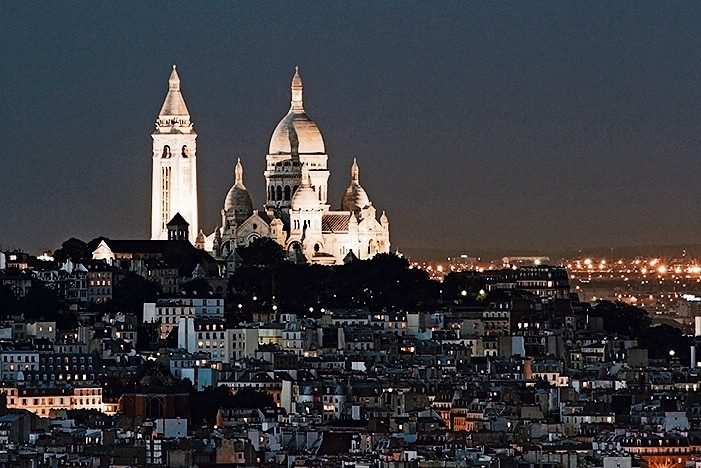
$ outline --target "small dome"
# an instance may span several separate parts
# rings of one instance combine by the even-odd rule
[[[315,209],[319,207],[320,202],[315,191],[311,185],[307,167],[304,163],[302,166],[302,184],[295,192],[291,200],[291,210],[303,210],[307,211]]]
[[[355,182],[352,182],[345,192],[342,199],[342,210],[349,211],[353,211],[364,208],[370,204],[367,194],[360,184]]]
[[[359,183],[359,170],[355,158],[351,170],[351,183],[344,193],[341,204],[342,210],[349,211],[355,211],[359,209],[362,209],[370,205],[369,197],[365,191]]]
[[[235,173],[235,183],[228,192],[224,204],[224,210],[228,212],[233,210],[236,223],[240,224],[251,216],[253,212],[253,204],[251,196],[249,192],[243,183],[243,169],[239,158],[236,166]]]
[[[249,214],[248,218],[253,210],[253,206],[252,199],[248,190],[244,186],[233,185],[227,194],[224,205],[224,209],[227,210],[233,209],[237,211],[240,210]]]
[[[311,210],[317,208],[319,205],[319,201],[315,191],[311,186],[305,185],[299,187],[293,196],[291,202],[291,209],[296,210]]]

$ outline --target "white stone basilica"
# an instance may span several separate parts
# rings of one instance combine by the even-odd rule
[[[293,260],[332,265],[352,258],[367,259],[378,253],[389,253],[389,221],[383,211],[378,222],[376,211],[359,182],[359,169],[355,160],[352,166],[350,184],[343,195],[339,212],[331,210],[327,200],[329,171],[327,167],[328,158],[322,136],[316,124],[304,111],[302,81],[297,68],[292,80],[290,109],[273,131],[266,160],[266,201],[262,210],[254,210],[252,198],[243,181],[243,167],[240,160],[236,163],[234,184],[226,195],[221,213],[221,225],[208,235],[197,229],[197,203],[195,135],[180,89],[180,80],[174,66],[169,82],[169,90],[159,116],[154,134],[152,217],[152,239],[167,239],[167,223],[179,213],[189,225],[189,240],[221,259],[231,258],[234,248],[248,245],[259,237],[270,237],[285,249]]]

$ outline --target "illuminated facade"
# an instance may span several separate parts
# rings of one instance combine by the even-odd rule
[[[234,184],[226,195],[221,215],[221,224],[209,235],[198,229],[196,164],[196,134],[180,89],[180,79],[174,66],[169,81],[169,90],[162,107],[153,133],[152,176],[152,207],[151,240],[168,240],[168,224],[178,213],[189,225],[189,241],[222,259],[228,258],[235,248],[248,245],[257,238],[265,237],[273,239],[287,251],[292,259],[322,264],[339,264],[349,258],[369,259],[378,253],[389,253],[389,220],[383,212],[378,219],[376,210],[359,181],[359,168],[355,160],[352,166],[350,183],[342,198],[340,211],[333,211],[328,201],[328,157],[320,130],[304,109],[302,80],[297,69],[292,79],[290,109],[276,127],[270,140],[264,173],[266,184],[266,198],[262,211],[255,210],[251,196],[244,183],[241,160],[235,165]]]
[[[221,224],[209,237],[200,232],[197,245],[213,253],[216,257],[227,258],[236,247],[245,246],[257,238],[268,237],[280,244],[289,254],[292,259],[322,264],[340,264],[347,258],[369,259],[378,253],[388,253],[390,247],[388,218],[384,213],[377,219],[377,212],[359,181],[359,168],[355,160],[352,166],[350,183],[342,198],[340,211],[332,211],[328,202],[328,180],[330,173],[327,166],[328,157],[320,130],[304,109],[302,80],[297,69],[291,82],[291,103],[289,111],[277,125],[270,140],[264,175],[266,182],[266,199],[263,211],[254,210],[252,199],[243,182],[243,166],[239,160],[235,168],[235,183],[227,194],[221,214]]]
[[[196,154],[196,136],[186,104],[180,90],[180,79],[174,65],[169,80],[169,89],[156,122],[156,129],[152,135],[153,143],[152,166],[152,207],[151,240],[168,240],[167,224],[178,212],[189,224],[189,240],[194,244],[198,229]]]
[[[93,410],[113,414],[113,408],[104,405],[102,397],[102,387],[98,386],[53,387],[41,388],[8,386],[0,387],[0,392],[6,395],[8,409],[21,409],[29,411],[41,417],[50,417],[53,411],[62,410]]]

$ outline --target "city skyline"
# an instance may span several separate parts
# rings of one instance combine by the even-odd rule
[[[302,4],[293,9],[279,4],[214,6],[184,15],[187,8],[175,4],[155,18],[156,6],[100,5],[77,9],[78,3],[56,12],[29,4],[8,4],[1,35],[3,55],[12,67],[0,77],[3,125],[0,135],[7,152],[0,170],[0,193],[6,218],[0,237],[3,248],[52,249],[68,237],[148,238],[150,180],[150,138],[172,64],[176,62],[198,137],[200,223],[209,231],[216,226],[224,194],[233,180],[234,163],[241,157],[256,208],[262,208],[265,153],[273,125],[286,110],[290,71],[299,64],[305,77],[310,116],[317,121],[328,145],[331,204],[339,204],[353,157],[363,167],[363,184],[393,220],[393,248],[515,249],[534,250],[697,242],[701,211],[696,180],[701,101],[697,85],[701,67],[691,56],[701,48],[701,34],[692,21],[698,5],[677,3],[664,8],[654,4],[575,6],[443,4],[441,9],[410,2],[399,16],[392,7],[335,5],[321,11]]]

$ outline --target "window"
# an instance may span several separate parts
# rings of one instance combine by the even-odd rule
[[[291,190],[289,185],[285,185],[284,190],[284,199],[285,201],[289,201],[291,197]]]

